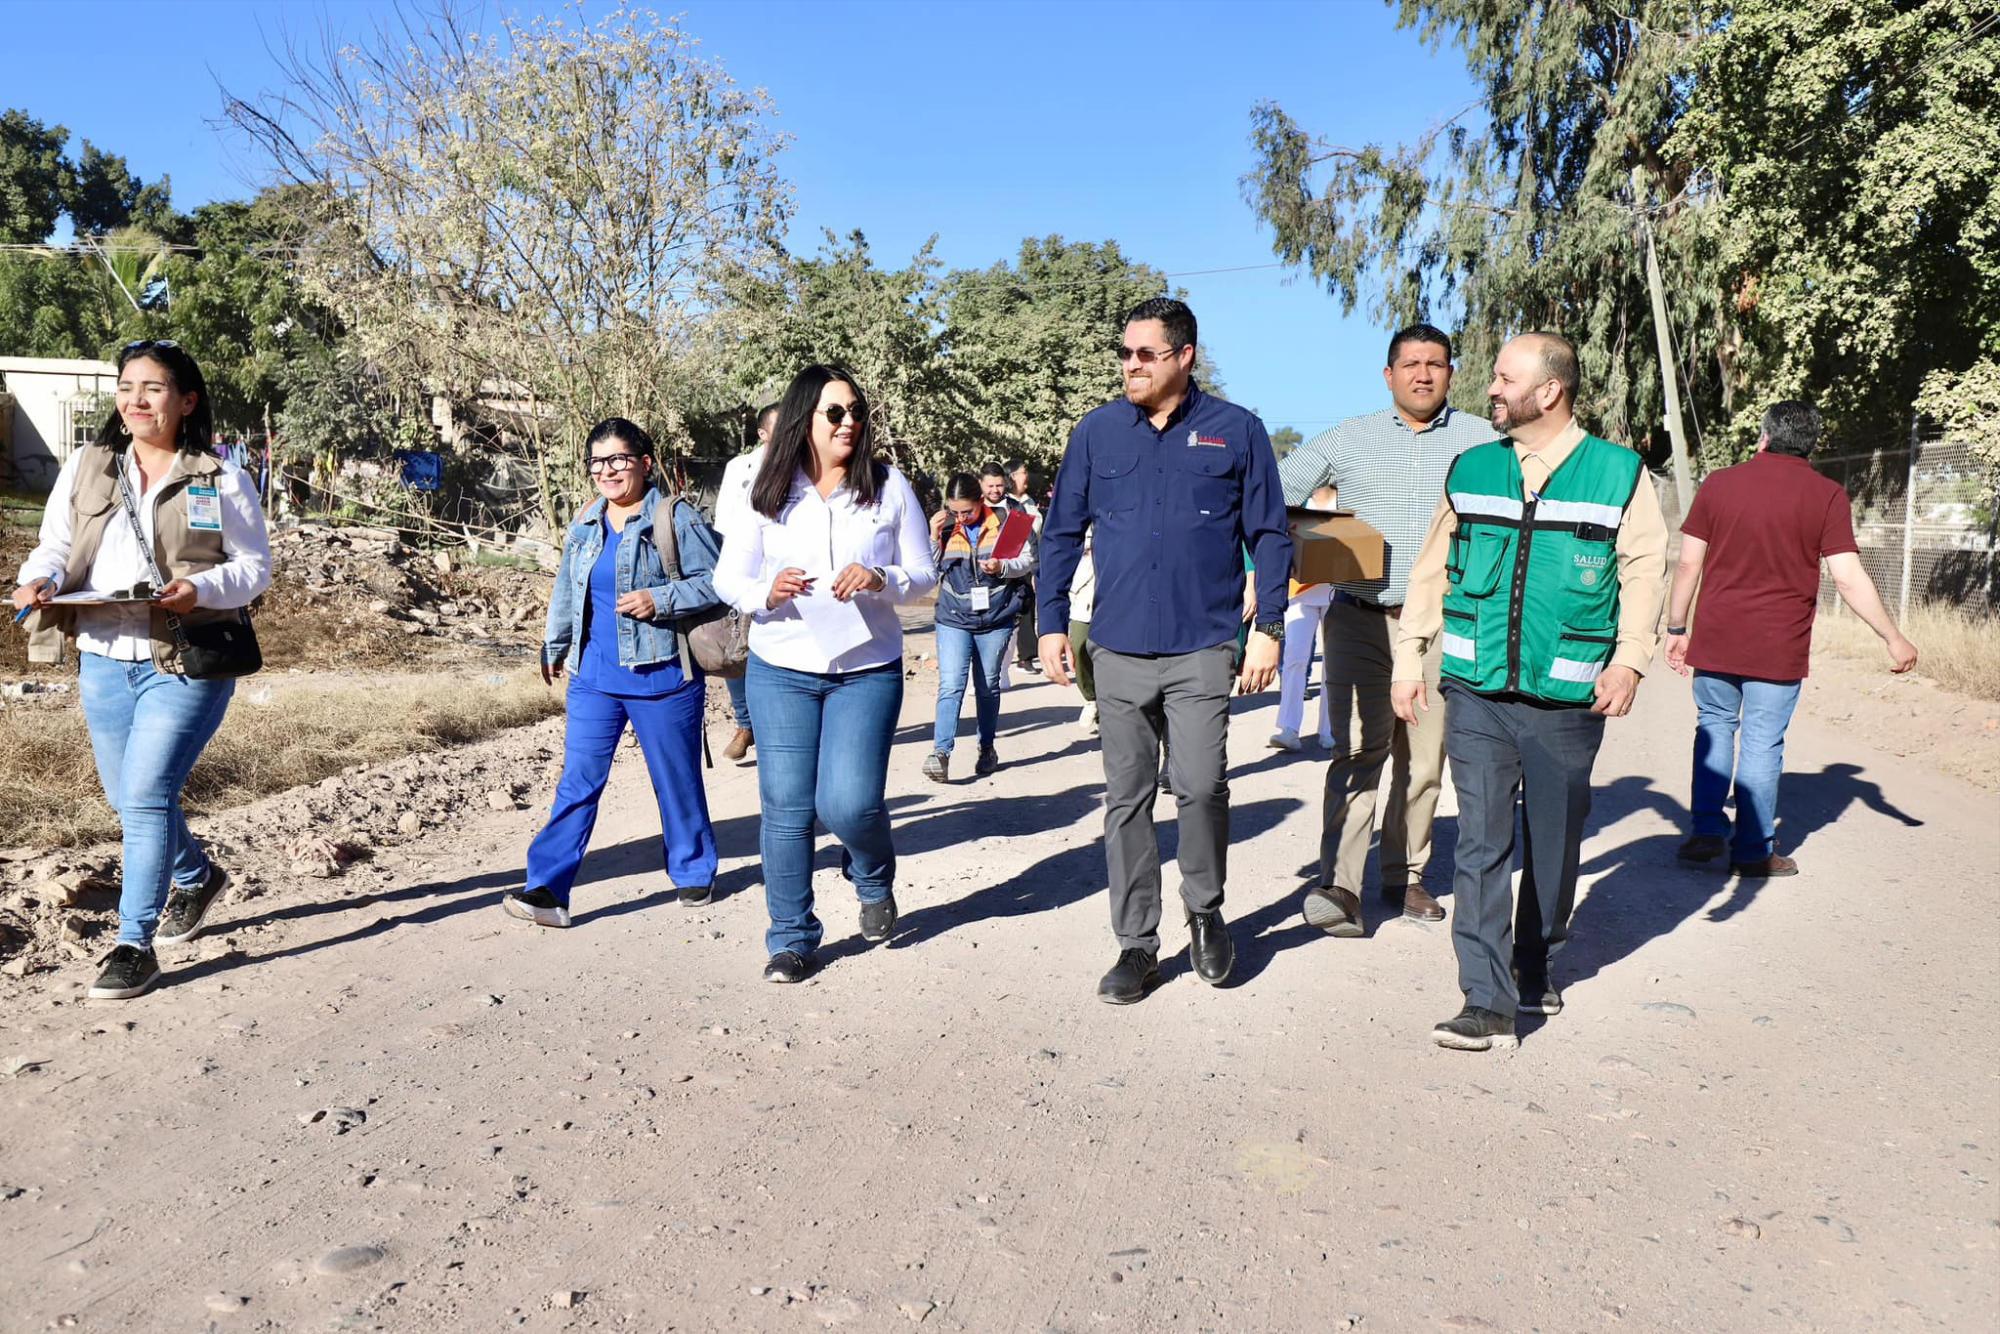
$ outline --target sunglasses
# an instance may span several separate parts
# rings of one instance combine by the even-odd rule
[[[864,415],[859,411],[846,405],[835,404],[824,409],[822,413],[831,426],[838,427],[851,417],[856,424],[861,425]]]
[[[629,453],[618,453],[609,455],[592,457],[587,464],[587,470],[593,477],[608,471],[615,474],[626,472],[637,466],[641,456]]]
[[[1136,358],[1141,365],[1150,365],[1173,356],[1179,351],[1179,347],[1160,350],[1148,348],[1133,348],[1120,345],[1113,350],[1121,364],[1128,362]]]

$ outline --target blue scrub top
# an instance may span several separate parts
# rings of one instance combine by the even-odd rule
[[[617,555],[621,532],[612,530],[607,519],[601,519],[603,540],[600,552],[590,571],[583,647],[573,680],[577,683],[607,694],[654,697],[671,693],[685,683],[678,661],[640,666],[625,666],[618,663],[617,604]]]

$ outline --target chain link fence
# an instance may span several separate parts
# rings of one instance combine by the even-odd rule
[[[1914,436],[1903,447],[1814,458],[1815,467],[1844,485],[1852,501],[1855,534],[1863,563],[1884,600],[1902,621],[1912,604],[1929,601],[1951,604],[1975,615],[2000,615],[2000,478],[1969,447],[1934,433]],[[1831,580],[1822,575],[1820,594],[1821,609],[1838,612],[1841,604]]]

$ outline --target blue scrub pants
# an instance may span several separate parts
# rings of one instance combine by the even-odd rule
[[[719,862],[701,772],[701,733],[705,686],[699,677],[657,697],[612,695],[573,680],[567,694],[567,722],[564,765],[549,820],[527,850],[526,885],[546,888],[565,906],[587,847],[616,748],[628,720],[637,736],[657,801],[662,828],[666,872],[676,888],[711,886]]]

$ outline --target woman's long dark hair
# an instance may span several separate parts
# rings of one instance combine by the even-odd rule
[[[176,392],[197,394],[196,407],[181,420],[175,444],[179,452],[204,453],[211,449],[214,435],[213,414],[204,376],[191,356],[176,343],[169,340],[141,340],[126,344],[120,349],[117,365],[120,376],[130,361],[143,358],[153,360],[167,370]],[[97,444],[121,451],[131,442],[121,415],[115,405],[97,435]]]
[[[859,505],[870,506],[878,503],[888,470],[874,459],[875,440],[870,412],[862,389],[849,372],[836,366],[812,365],[798,373],[783,396],[777,422],[750,498],[755,511],[775,520],[789,498],[795,476],[812,457],[811,436],[821,394],[827,383],[845,383],[854,393],[854,410],[860,421],[859,435],[846,466],[845,483]]]

